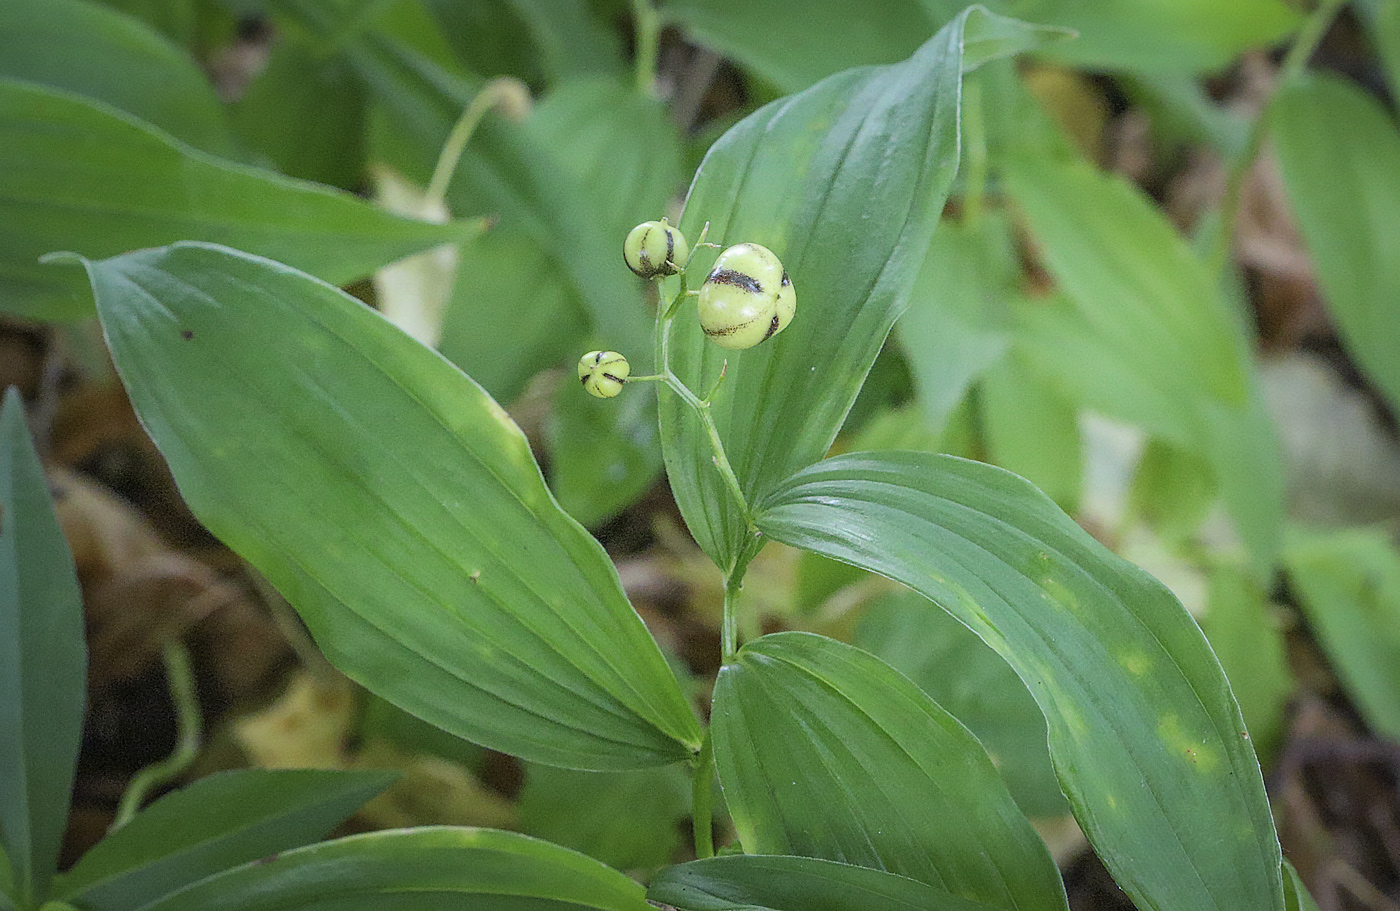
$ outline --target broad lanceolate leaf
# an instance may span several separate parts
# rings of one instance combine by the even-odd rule
[[[0,76],[30,82],[96,99],[151,124],[204,151],[227,156],[232,150],[228,125],[218,97],[205,75],[188,55],[136,19],[101,4],[82,0],[10,0],[0,5]]]
[[[561,511],[545,487],[523,434],[474,382],[351,298],[288,267],[208,244],[182,244],[88,264],[110,349],[138,413],[169,462],[186,501],[212,531],[266,575],[301,613],[327,655],[347,674],[395,704],[466,739],[548,764],[610,770],[661,764],[684,757],[699,744],[698,725],[659,650],[624,595],[615,570],[596,540]]]
[[[1285,563],[1310,623],[1368,723],[1381,735],[1400,742],[1400,556],[1386,533],[1378,530],[1351,530],[1334,532],[1294,532],[1284,553]]]
[[[983,748],[967,729],[903,676],[866,651],[808,633],[780,633],[750,642],[722,669],[715,690],[712,719],[716,766],[740,840],[747,853],[816,857],[889,871],[992,906],[1023,911],[1067,908],[1063,887],[1049,851],[1014,803]]]
[[[650,911],[641,886],[620,873],[575,852],[518,834],[484,829],[437,827],[383,831],[314,845],[232,869],[141,908],[145,911],[387,911]]]
[[[1085,161],[1063,162],[1044,156],[1017,156],[1008,163],[1006,187],[1026,216],[1048,266],[1073,308],[1067,313],[1051,305],[1026,307],[1023,351],[1059,381],[1071,398],[1119,419],[1137,423],[1178,446],[1201,453],[1213,466],[1222,496],[1260,570],[1270,565],[1281,535],[1283,484],[1277,443],[1251,376],[1247,340],[1208,270],[1150,202],[1119,178],[1101,174]]]
[[[997,468],[946,456],[895,452],[841,456],[804,470],[766,500],[757,519],[760,530],[781,542],[816,551],[882,573],[923,593],[972,629],[1016,670],[1046,715],[1053,761],[1076,818],[1117,880],[1143,911],[1283,909],[1280,855],[1259,767],[1223,672],[1194,622],[1163,585],[1101,547],[1029,483]]]
[[[1394,119],[1375,101],[1340,77],[1317,74],[1285,84],[1277,100],[1274,130],[1284,181],[1328,302],[1346,346],[1395,408],[1400,408],[1400,313],[1400,209],[1400,136]]]
[[[56,896],[90,911],[130,911],[220,871],[319,840],[394,780],[393,773],[292,770],[277,771],[245,770],[212,775],[158,800],[88,851],[74,868],[59,879]]]
[[[77,272],[39,266],[38,257],[53,251],[74,251],[94,258],[186,239],[222,242],[282,260],[338,285],[363,276],[385,263],[436,244],[473,236],[481,227],[475,222],[432,225],[391,216],[349,195],[207,156],[101,103],[24,83],[0,79],[0,204],[0,310],[38,318],[71,318],[91,313],[90,295]]]
[[[865,611],[852,642],[875,655],[906,676],[969,729],[986,748],[1017,804],[1029,816],[1058,816],[1069,812],[1048,754],[1044,717],[1023,683],[1006,662],[963,625],[920,594],[905,590],[881,597]]]
[[[1122,69],[1154,73],[1196,72],[1223,69],[1247,49],[1267,47],[1281,40],[1301,19],[1285,0],[1233,0],[1227,3],[1203,0],[1007,0],[1007,12],[1030,20],[1070,27],[1078,31],[1079,39],[1050,49],[1052,56],[1087,69]],[[927,4],[948,0],[922,0]]]
[[[1012,315],[1006,302],[1021,278],[1008,221],[998,215],[973,226],[956,223],[944,224],[934,236],[911,293],[909,307],[898,323],[897,335],[915,381],[919,406],[934,429],[941,431],[970,388],[985,371],[1003,357],[1011,345]]]
[[[964,46],[991,32],[1000,37],[982,50],[1019,50],[1037,41],[1039,33],[973,8],[953,21],[903,64],[840,73],[797,95],[770,104],[741,121],[710,149],[691,188],[682,223],[686,236],[696,240],[705,221],[711,224],[710,239],[726,245],[752,241],[768,247],[780,257],[795,286],[798,314],[781,336],[745,352],[726,351],[706,341],[691,304],[682,307],[675,327],[671,366],[692,389],[710,389],[727,359],[728,373],[712,409],[727,451],[750,504],[827,451],[893,323],[904,308],[957,167],[959,102]],[[723,568],[732,564],[752,538],[713,465],[709,441],[697,418],[674,394],[660,392],[663,447],[672,486],[690,529],[706,552]],[[714,251],[700,249],[687,272],[691,287],[698,287],[714,261]]]
[[[701,860],[664,869],[653,879],[647,893],[648,900],[688,911],[883,911],[990,911],[990,906],[955,895],[922,882],[875,869],[807,857],[732,855]]]
[[[1289,670],[1284,639],[1262,586],[1240,569],[1221,567],[1211,571],[1208,610],[1202,621],[1202,628],[1228,676],[1257,752],[1267,765],[1283,737],[1286,704],[1294,689],[1294,681]],[[1400,662],[1400,650],[1394,657]]]
[[[86,655],[81,595],[71,553],[56,519],[45,476],[30,438],[20,395],[13,386],[6,391],[0,411],[0,733],[0,845],[8,858],[17,898],[41,901],[54,874],[67,819],[72,782],[81,736],[86,690]]]

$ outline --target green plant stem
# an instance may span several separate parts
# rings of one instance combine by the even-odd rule
[[[469,140],[487,112],[499,104],[522,106],[528,103],[528,88],[514,77],[500,77],[487,82],[466,106],[443,145],[426,193],[426,199],[429,207],[438,207],[444,202],[447,190]]]
[[[982,97],[980,81],[975,77],[964,80],[962,101],[964,138],[966,143],[966,174],[963,198],[963,223],[970,227],[979,223],[984,206],[988,171],[988,158],[985,125],[981,101]]]
[[[177,717],[178,738],[175,750],[165,759],[144,767],[133,778],[122,796],[110,831],[115,831],[125,825],[140,809],[148,793],[161,785],[172,781],[190,767],[199,752],[202,724],[192,667],[188,652],[180,640],[172,640],[163,646],[162,655],[169,686]]]
[[[704,859],[714,856],[712,821],[712,782],[714,774],[714,757],[711,733],[707,728],[701,749],[694,763],[692,783],[692,808],[693,830],[697,858]]]
[[[1345,0],[1321,0],[1297,32],[1280,68],[1274,90],[1252,125],[1244,148],[1231,165],[1221,206],[1219,228],[1208,265],[1217,273],[1223,270],[1233,241],[1244,182],[1267,137],[1274,105],[1281,89],[1301,74]]]
[[[709,399],[701,400],[671,370],[669,361],[670,327],[680,303],[688,295],[684,272],[680,276],[680,291],[663,313],[659,313],[657,324],[657,344],[660,372],[657,376],[693,410],[705,429],[713,451],[715,464],[741,511],[746,523],[751,530],[755,530],[752,515],[737,477],[727,457],[719,431],[711,413]],[[639,376],[638,380],[651,378]]]
[[[636,47],[636,83],[638,91],[645,94],[651,91],[656,78],[660,31],[663,23],[660,15],[652,6],[649,0],[632,0],[635,29]]]
[[[736,567],[726,574],[725,580],[721,634],[722,658],[724,663],[729,663],[737,653],[738,645],[737,603],[745,568]]]

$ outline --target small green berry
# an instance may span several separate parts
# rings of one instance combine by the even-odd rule
[[[698,311],[702,328],[711,341],[725,348],[746,349],[761,343],[786,328],[795,313],[796,299],[792,283],[777,256],[761,244],[745,243],[730,247],[721,253],[699,292]]]
[[[630,365],[623,355],[614,351],[593,351],[584,355],[580,360],[578,366],[579,379],[587,392],[596,397],[603,398],[612,398],[619,394],[630,373]]]
[[[689,257],[689,248],[683,234],[664,220],[658,221],[649,221],[638,225],[630,231],[624,243],[624,262],[638,276],[648,279],[678,274]]]

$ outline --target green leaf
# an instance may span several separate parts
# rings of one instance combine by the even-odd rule
[[[1285,891],[1287,902],[1287,911],[1319,911],[1317,905],[1291,862],[1285,860],[1283,863]]]
[[[989,911],[989,906],[943,891],[925,883],[870,868],[805,857],[732,855],[691,862],[663,870],[653,879],[647,893],[648,900],[686,911],[921,911]]]
[[[1329,310],[1349,351],[1395,409],[1400,407],[1400,362],[1394,355],[1400,348],[1400,258],[1394,254],[1400,242],[1400,137],[1394,119],[1373,99],[1338,76],[1316,74],[1284,84],[1275,105],[1275,138],[1286,187],[1324,291]]]
[[[893,323],[905,307],[957,167],[959,98],[965,45],[1008,52],[1034,45],[1044,34],[973,8],[961,15],[902,64],[842,72],[793,97],[770,104],[741,121],[711,148],[691,187],[681,226],[688,238],[698,238],[703,222],[711,223],[710,239],[727,245],[751,241],[768,247],[781,258],[794,284],[799,306],[793,324],[771,342],[740,352],[723,350],[705,340],[691,303],[681,307],[672,348],[672,368],[694,391],[711,389],[726,359],[729,369],[713,413],[729,458],[751,504],[788,476],[825,455]],[[672,393],[662,391],[660,406],[663,445],[670,480],[682,513],[701,547],[722,567],[732,566],[752,538],[713,465],[709,439],[692,412]],[[687,270],[694,288],[714,262],[714,251],[700,249]]]
[[[434,827],[396,830],[348,837],[299,849],[221,873],[145,907],[141,911],[292,911],[333,908],[337,911],[575,911],[649,911],[641,885],[583,855],[518,834],[484,829]]]
[[[682,822],[690,817],[691,787],[685,771],[679,766],[623,772],[583,772],[529,764],[518,801],[522,832],[585,853],[616,869],[649,871],[670,863],[679,846]]]
[[[635,224],[660,217],[682,183],[680,139],[658,99],[637,92],[633,85],[606,77],[562,82],[536,109],[527,124],[527,136],[540,148],[553,150],[560,168],[588,192],[588,207],[597,222],[593,229],[616,245],[609,265],[619,269],[621,241]],[[650,387],[629,391],[626,402],[595,400],[570,381],[560,384],[547,441],[551,467],[551,487],[567,511],[586,525],[596,524],[632,502],[654,482],[662,468],[654,395]],[[448,318],[470,323],[482,310],[501,310],[519,325],[529,301],[475,293],[470,301],[457,297]],[[563,338],[577,346],[566,361],[568,374],[585,349],[614,347],[615,340],[600,334],[585,348],[577,336]],[[648,349],[623,353],[643,363],[650,359]],[[568,312],[582,310],[587,304],[572,294]],[[518,327],[496,338],[508,346]],[[548,330],[559,320],[546,318],[541,324]],[[474,284],[469,273],[458,288]]]
[[[1073,28],[1080,37],[1049,50],[1050,56],[1082,69],[1109,69],[1156,73],[1216,71],[1232,63],[1243,51],[1275,45],[1299,24],[1301,17],[1282,0],[1168,0],[1013,0],[1008,11],[1021,18]]]
[[[1400,555],[1384,531],[1355,529],[1330,532],[1292,532],[1284,553],[1284,562],[1308,620],[1367,723],[1381,735],[1400,742]]]
[[[651,320],[635,277],[621,264],[620,239],[599,231],[589,190],[568,176],[555,148],[545,147],[520,126],[491,114],[477,127],[449,186],[447,202],[458,216],[480,215],[498,219],[502,228],[519,228],[540,247],[540,255],[551,261],[584,305],[597,333],[615,350],[638,353],[633,368],[648,364]],[[345,45],[345,57],[388,114],[384,132],[392,132],[392,152],[408,174],[429,173],[454,122],[483,81],[459,70],[446,69],[395,35],[375,31]],[[459,267],[459,279],[471,274]]]
[[[363,185],[365,164],[366,99],[363,86],[342,59],[317,54],[314,43],[293,33],[282,37],[270,53],[266,67],[231,108],[231,120],[241,139],[255,151],[269,158],[283,174],[353,190]]]
[[[90,911],[130,911],[221,871],[321,839],[395,779],[392,773],[370,772],[242,770],[211,775],[158,800],[94,846],[56,884],[56,896]]]
[[[1073,511],[1079,500],[1084,474],[1077,409],[1019,346],[983,377],[979,388],[980,420],[989,461],[1025,477],[1043,490],[1065,509]]]
[[[1295,686],[1287,660],[1286,645],[1264,591],[1249,575],[1237,569],[1220,567],[1210,573],[1208,611],[1201,624],[1213,650],[1223,666],[1239,704],[1256,752],[1268,763],[1282,741],[1285,729],[1285,708]]]
[[[186,53],[127,14],[84,0],[10,0],[0,6],[0,76],[31,82],[104,102],[205,151],[228,156],[232,151],[229,128],[219,99],[206,77]]]
[[[1077,820],[1119,884],[1144,911],[1196,909],[1283,909],[1279,848],[1256,758],[1224,674],[1196,624],[1164,586],[1103,548],[1030,484],[998,468],[944,456],[894,452],[840,456],[804,470],[766,500],[758,518],[759,529],[780,542],[816,551],[885,575],[929,597],[975,632],[1018,673],[1046,716],[1053,762]]]
[[[0,79],[0,120],[7,138],[0,146],[0,309],[27,317],[57,319],[81,317],[91,312],[90,297],[79,273],[39,266],[38,257],[53,251],[72,251],[95,258],[188,238],[222,242],[280,259],[338,285],[356,279],[401,256],[445,242],[469,238],[481,229],[478,223],[426,224],[392,216],[346,194],[207,156],[102,104],[23,83]]]
[[[73,560],[54,512],[45,475],[28,430],[19,390],[10,386],[0,407],[0,731],[6,732],[0,739],[0,846],[10,861],[16,898],[37,903],[44,898],[56,868],[68,814],[71,788],[81,738],[86,692],[86,655],[82,601]]]
[[[996,907],[1023,909],[1066,909],[1064,889],[1049,851],[1014,803],[982,747],[969,731],[902,675],[864,651],[822,636],[793,632],[766,636],[746,644],[717,678],[711,719],[716,764],[729,810],[746,853],[816,857],[888,871]]]
[[[869,607],[856,630],[852,643],[870,652],[906,676],[969,729],[985,747],[1019,807],[1029,816],[1057,816],[1069,812],[1047,750],[1045,721],[1035,701],[1010,666],[972,632],[917,592],[904,591],[883,596]]]
[[[329,658],[349,676],[395,704],[463,738],[537,761],[580,768],[617,769],[661,764],[684,758],[700,745],[698,726],[676,680],[622,590],[616,571],[599,544],[557,506],[544,484],[524,436],[497,404],[460,372],[342,292],[279,264],[208,244],[179,244],[88,264],[113,359],[144,424],[168,461],[184,498],[209,529],[267,576],[299,611]]]
[[[1351,7],[1366,26],[1388,76],[1392,97],[1400,96],[1400,0],[1359,0]]]
[[[1087,162],[1018,155],[1008,162],[1005,186],[1025,215],[1046,263],[1073,308],[1068,315],[1060,308],[1033,305],[1025,310],[1023,341],[1030,357],[1059,380],[1072,400],[1113,417],[1140,424],[1178,446],[1200,452],[1212,465],[1226,506],[1261,572],[1270,565],[1279,545],[1283,512],[1283,481],[1277,442],[1251,374],[1248,340],[1209,272],[1156,207],[1121,178],[1102,174]]]
[[[893,63],[907,58],[936,31],[939,24],[915,3],[904,0],[867,0],[859,5],[839,0],[812,0],[798,5],[782,0],[665,0],[660,7],[666,19],[682,28],[695,41],[730,57],[786,92],[797,92],[836,72],[861,65]]]
[[[934,430],[941,430],[976,380],[1003,357],[1010,347],[1012,315],[1006,303],[1021,277],[1008,221],[999,217],[985,219],[974,227],[956,222],[945,223],[934,235],[911,296],[910,306],[899,320],[897,334],[915,382],[919,405]]]

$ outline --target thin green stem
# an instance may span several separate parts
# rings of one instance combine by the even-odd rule
[[[162,656],[169,686],[177,717],[178,738],[175,750],[165,759],[144,767],[134,776],[121,798],[111,830],[115,831],[125,825],[138,812],[146,797],[152,790],[175,779],[190,767],[199,752],[202,723],[191,662],[188,652],[179,640],[172,640],[163,647]]]
[[[656,77],[660,34],[662,26],[662,17],[652,6],[649,0],[632,0],[635,27],[636,47],[636,83],[638,91],[644,94],[651,92]]]
[[[528,107],[529,90],[521,81],[512,77],[499,77],[486,83],[467,105],[444,143],[425,197],[431,207],[439,206],[444,202],[447,190],[469,140],[487,112],[497,105],[508,105],[513,109]]]
[[[1322,0],[1299,29],[1281,65],[1273,92],[1253,123],[1244,148],[1231,165],[1221,206],[1219,230],[1211,250],[1209,265],[1217,273],[1224,268],[1234,236],[1244,182],[1267,137],[1274,105],[1281,89],[1300,75],[1346,0]]]
[[[738,633],[737,608],[738,596],[742,586],[743,569],[737,567],[727,574],[725,581],[721,634],[722,658],[725,665],[730,662],[738,650]]]
[[[694,763],[692,785],[692,814],[694,839],[697,858],[702,859],[713,857],[714,853],[712,818],[714,759],[711,731],[706,729],[701,750]]]
[[[740,483],[727,457],[719,431],[711,413],[709,400],[700,400],[670,368],[670,327],[680,303],[688,295],[685,274],[680,275],[680,290],[664,313],[659,316],[657,323],[657,340],[658,360],[664,382],[693,410],[705,429],[714,455],[714,462],[749,527],[754,528],[752,516]]]

